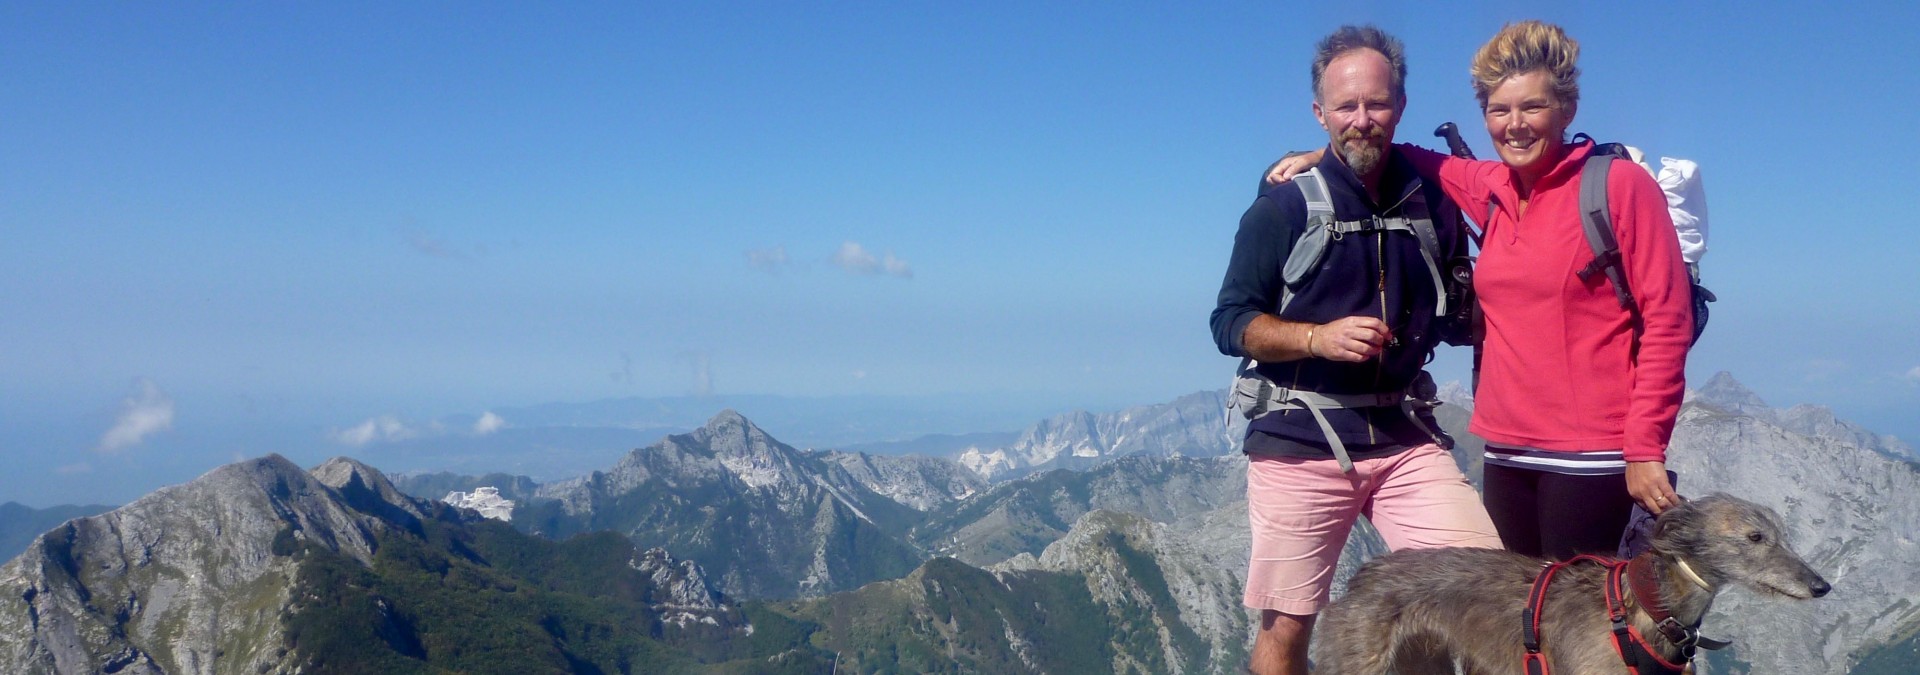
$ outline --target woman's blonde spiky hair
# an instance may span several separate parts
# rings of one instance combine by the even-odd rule
[[[1508,77],[1537,70],[1547,72],[1552,77],[1552,91],[1557,101],[1570,106],[1577,105],[1579,95],[1577,62],[1579,54],[1579,43],[1568,36],[1559,26],[1535,20],[1506,24],[1495,36],[1479,49],[1470,68],[1475,95],[1484,110],[1491,92]]]

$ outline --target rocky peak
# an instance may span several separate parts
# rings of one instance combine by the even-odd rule
[[[376,471],[347,459],[327,463],[310,474],[278,454],[222,466],[188,483],[164,488],[111,512],[72,521],[39,537],[27,552],[0,568],[0,670],[11,672],[203,673],[219,662],[222,670],[267,672],[284,655],[275,651],[284,630],[280,617],[290,601],[287,581],[296,571],[292,554],[302,546],[317,546],[366,562],[372,559],[377,534],[390,528],[418,528],[421,511]]]
[[[694,441],[709,448],[717,454],[747,454],[764,452],[767,447],[780,444],[734,409],[726,409],[717,414],[702,427],[689,434]]]
[[[684,609],[717,610],[724,601],[722,595],[711,587],[702,568],[691,560],[676,560],[665,548],[655,547],[635,554],[630,566],[649,577],[658,595],[654,598],[656,606]]]
[[[1447,405],[1452,405],[1471,410],[1474,402],[1474,394],[1470,387],[1457,380],[1451,380],[1438,386],[1437,398]]]
[[[385,475],[368,465],[347,457],[335,457],[309,471],[313,479],[338,491],[347,504],[363,512],[379,515],[388,520],[416,530],[416,522],[428,516],[415,500],[397,489]]]
[[[1803,403],[1784,410],[1772,408],[1755,393],[1738,382],[1726,371],[1715,374],[1701,389],[1690,392],[1689,400],[1729,413],[1770,423],[1782,429],[1811,438],[1841,443],[1872,451],[1896,460],[1909,461],[1916,459],[1915,449],[1894,436],[1878,434],[1859,425],[1839,418],[1829,407]]]
[[[1730,413],[1757,416],[1769,420],[1774,412],[1761,397],[1736,380],[1729,372],[1721,371],[1710,378],[1708,382],[1693,392],[1693,400]]]

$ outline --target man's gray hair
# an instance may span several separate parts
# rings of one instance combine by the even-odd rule
[[[1404,103],[1406,99],[1404,85],[1407,71],[1403,46],[1400,41],[1369,23],[1363,26],[1345,25],[1319,41],[1311,68],[1312,85],[1315,101],[1319,100],[1324,72],[1332,60],[1348,52],[1359,49],[1371,49],[1383,55],[1391,67],[1391,92],[1397,100]]]

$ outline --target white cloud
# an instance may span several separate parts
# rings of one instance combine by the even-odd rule
[[[72,464],[64,465],[55,468],[54,473],[61,475],[71,475],[89,473],[92,471],[91,464],[84,462]]]
[[[887,252],[878,258],[857,242],[847,241],[829,258],[831,263],[850,272],[867,275],[884,274],[900,278],[912,278],[913,274],[907,262],[898,258],[891,252]]]
[[[913,274],[911,270],[905,261],[897,258],[890,252],[883,255],[882,268],[885,273],[892,276],[903,278],[912,278]]]
[[[331,433],[332,438],[339,443],[355,447],[359,447],[375,442],[390,442],[408,439],[416,436],[417,432],[410,428],[393,415],[385,415],[375,418],[371,418],[356,426],[343,430],[337,430]]]
[[[1920,383],[1920,366],[1917,366],[1906,372],[1905,377],[1911,382]]]
[[[171,428],[174,417],[174,401],[152,381],[145,378],[138,378],[135,382],[137,391],[122,401],[121,411],[113,426],[102,437],[95,451],[103,453],[113,453],[138,445],[151,434]]]
[[[473,433],[480,435],[486,435],[491,434],[507,426],[504,419],[488,410],[476,422],[473,427]]]
[[[749,266],[775,275],[791,265],[791,260],[783,246],[777,246],[769,248],[747,250],[746,255]]]

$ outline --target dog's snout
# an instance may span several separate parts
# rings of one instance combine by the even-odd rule
[[[1830,584],[1822,578],[1816,577],[1807,585],[1812,596],[1817,598],[1827,595],[1831,590]]]

